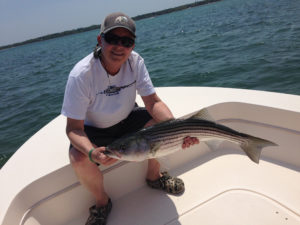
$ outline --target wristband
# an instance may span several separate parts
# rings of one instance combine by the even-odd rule
[[[93,149],[89,150],[88,156],[89,156],[90,161],[97,164],[97,162],[95,162],[92,158],[92,153],[95,149],[96,148],[91,148]]]

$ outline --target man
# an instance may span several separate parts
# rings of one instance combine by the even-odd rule
[[[103,176],[98,167],[99,164],[108,165],[112,164],[118,160],[107,157],[103,152],[108,144],[127,133],[136,131],[161,121],[172,119],[173,115],[164,102],[156,94],[143,59],[133,50],[135,45],[135,23],[131,18],[122,13],[114,13],[107,16],[101,26],[100,34],[97,38],[98,44],[95,51],[77,63],[70,73],[66,88],[62,110],[62,114],[67,117],[67,124],[66,131],[71,143],[69,154],[71,163],[82,185],[86,187],[96,199],[96,204],[90,208],[90,215],[86,224],[105,224],[112,207],[112,203],[103,186]],[[154,159],[149,159],[146,180],[148,185],[154,188],[162,189],[169,193],[176,194],[184,192],[184,184],[181,180],[160,172],[160,163]],[[146,108],[138,108],[135,102],[136,90],[141,96]],[[183,142],[183,149],[199,141],[195,138],[187,137]]]

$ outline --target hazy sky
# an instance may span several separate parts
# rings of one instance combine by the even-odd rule
[[[0,0],[0,46],[15,43],[50,34],[92,25],[100,24],[105,16],[112,12],[121,11],[131,16],[135,16],[185,4],[195,2],[192,0],[109,0],[26,0]]]

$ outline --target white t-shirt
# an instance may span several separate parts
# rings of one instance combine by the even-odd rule
[[[156,92],[155,91],[142,57],[133,50],[128,60],[122,66],[118,74],[113,76],[109,75],[103,67],[99,59],[94,57],[92,53],[87,56],[77,63],[70,73],[67,83],[64,98],[62,109],[61,113],[67,117],[79,120],[84,120],[85,124],[88,125],[100,128],[106,128],[114,125],[126,118],[134,108],[136,96],[136,90],[140,96],[147,96]]]

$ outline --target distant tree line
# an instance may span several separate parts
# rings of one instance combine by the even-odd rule
[[[98,29],[100,28],[100,25],[93,25],[88,27],[75,29],[58,33],[56,33],[40,37],[36,38],[13,44],[0,47],[0,50],[8,48],[14,47],[31,43],[56,38],[68,35],[79,33],[88,31]]]
[[[47,40],[64,36],[79,33],[97,29],[100,29],[100,25],[93,25],[88,27],[75,29],[67,31],[52,34],[32,39],[26,41],[8,45],[0,47],[0,50],[14,47],[31,43],[41,41]],[[216,2],[222,0],[204,0],[202,1],[196,1],[193,3],[187,4],[180,6],[163,10],[155,12],[145,14],[132,17],[135,21],[147,18],[149,18],[166,14],[181,10],[206,4]]]
[[[222,1],[220,0],[205,0],[201,1],[196,1],[193,3],[187,4],[180,6],[163,10],[146,14],[140,15],[132,18],[135,20],[139,20],[147,18],[149,18],[153,17],[170,13],[177,11],[183,10],[189,8],[198,6],[202,5],[219,1]]]

